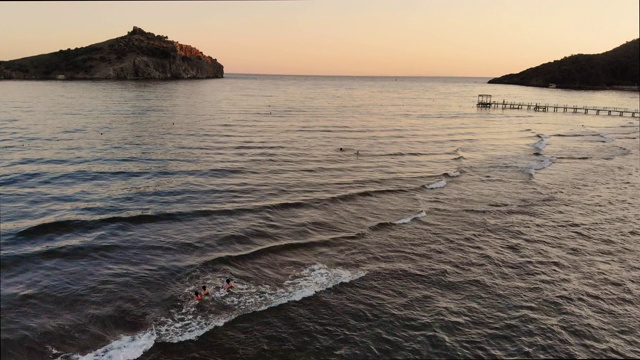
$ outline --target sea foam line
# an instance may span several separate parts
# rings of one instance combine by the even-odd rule
[[[539,151],[543,151],[546,146],[548,145],[548,142],[543,139],[540,140],[534,144],[532,146],[538,150]]]
[[[542,160],[535,162],[525,170],[525,173],[530,174],[531,176],[535,175],[536,171],[539,170],[544,169],[550,166],[557,161],[555,157],[550,157],[552,158],[546,158]]]
[[[444,180],[440,180],[426,185],[424,186],[428,189],[432,189],[441,188],[447,185],[446,181]]]
[[[120,360],[136,359],[153,346],[155,342],[166,342],[175,343],[188,340],[193,340],[215,327],[220,326],[241,315],[260,311],[283,304],[305,298],[344,282],[349,282],[364,276],[366,272],[359,270],[352,271],[339,268],[331,269],[322,264],[316,264],[306,268],[284,283],[282,288],[272,289],[267,286],[247,286],[241,287],[241,292],[229,294],[233,296],[216,297],[216,301],[221,301],[228,305],[234,306],[235,310],[228,311],[223,315],[197,311],[195,306],[186,306],[175,313],[172,319],[164,318],[153,328],[132,336],[123,336],[109,344],[93,352],[82,356],[77,354],[71,356],[72,359],[91,360],[97,359]]]
[[[96,359],[109,360],[118,360],[135,359],[139,357],[153,346],[157,337],[155,330],[153,329],[131,336],[123,336],[119,339],[89,354],[76,358],[83,360],[92,360]]]
[[[426,212],[423,210],[418,213],[414,214],[402,219],[395,221],[394,224],[404,224],[408,223],[414,219],[417,218],[421,218],[426,216]]]

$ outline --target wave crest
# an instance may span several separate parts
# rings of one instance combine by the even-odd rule
[[[426,216],[426,212],[423,210],[419,212],[411,215],[402,219],[395,221],[394,224],[404,224],[408,223],[414,219],[419,218],[425,217]]]
[[[330,268],[322,264],[314,264],[293,275],[291,279],[284,282],[282,287],[274,289],[268,286],[256,286],[249,284],[240,284],[237,291],[227,294],[216,293],[212,294],[212,298],[223,303],[227,307],[233,307],[230,311],[225,310],[224,314],[216,313],[214,306],[198,308],[203,304],[191,302],[175,312],[171,318],[162,318],[153,328],[132,336],[123,336],[109,344],[93,352],[83,356],[75,355],[71,358],[84,360],[103,359],[134,359],[139,357],[157,342],[164,342],[175,343],[195,339],[215,327],[221,326],[241,315],[261,311],[290,302],[297,301],[345,282],[350,282],[363,276],[367,273],[362,270],[350,270],[339,268]]]
[[[446,181],[444,180],[440,180],[426,185],[424,186],[428,189],[432,189],[441,188],[447,185]]]
[[[525,171],[525,173],[530,174],[528,175],[534,176],[536,172],[536,171],[547,168],[556,162],[556,157],[551,157],[553,158],[546,158],[539,161],[535,162],[528,167]]]

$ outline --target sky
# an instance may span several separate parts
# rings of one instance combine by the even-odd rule
[[[0,60],[9,60],[93,44],[124,35],[135,26],[197,48],[225,65],[225,73],[388,76],[464,76],[495,77],[517,72],[574,54],[593,54],[605,52],[640,36],[639,0],[308,0],[304,1],[226,1],[52,2],[0,2]]]

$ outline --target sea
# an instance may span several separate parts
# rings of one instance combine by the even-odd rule
[[[582,91],[486,84],[489,78],[301,76],[228,74],[222,79],[165,81],[0,81],[1,359],[411,359],[434,358],[640,358],[640,117],[517,109],[477,108],[478,95],[489,94],[496,101],[638,109],[640,93],[631,91]],[[195,302],[193,294],[204,286],[212,293]],[[228,277],[235,286],[229,293],[220,288]]]

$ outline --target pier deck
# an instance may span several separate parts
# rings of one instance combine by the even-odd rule
[[[581,106],[573,105],[546,104],[536,103],[508,102],[504,100],[501,102],[491,100],[491,95],[483,94],[478,95],[477,108],[496,109],[524,109],[542,112],[546,112],[581,113],[588,114],[590,113],[598,115],[602,114],[620,116],[629,116],[633,117],[640,116],[640,111],[637,109],[632,109],[612,107]]]

